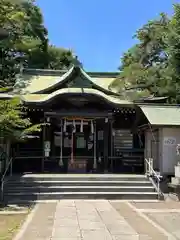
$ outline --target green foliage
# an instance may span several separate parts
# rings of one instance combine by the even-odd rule
[[[34,43],[35,48],[32,45],[31,50],[29,53],[28,67],[30,68],[41,69],[45,68],[48,69],[67,69],[70,65],[72,63],[73,59],[72,51],[64,49],[65,48],[59,48],[55,46],[49,45],[47,47],[46,52],[42,51],[38,48],[37,49],[38,43],[36,44]],[[29,44],[33,44],[32,39],[29,43]]]
[[[180,102],[180,4],[175,4],[174,7],[174,13],[172,18],[171,19],[169,26],[170,31],[169,36],[169,46],[168,50],[169,58],[169,71],[171,75],[171,81],[172,85],[174,88],[174,97],[175,101]]]
[[[0,86],[5,87],[14,85],[16,79],[16,75],[19,71],[20,67],[23,65],[28,64],[29,53],[31,49],[27,43],[34,39],[40,43],[38,46],[36,42],[36,47],[43,49],[47,41],[47,31],[43,25],[43,20],[39,8],[35,5],[34,5],[33,1],[29,1],[19,5],[11,3],[8,1],[1,0],[0,11],[0,27],[6,29],[9,33],[9,37],[6,39],[0,42],[0,49],[2,58],[1,59],[1,65],[2,69],[0,79],[1,79]]]
[[[137,31],[135,37],[140,41],[125,53],[124,53],[121,60],[120,73],[119,77],[114,81],[111,87],[116,89],[120,93],[123,91],[127,93],[128,97],[128,91],[134,92],[134,96],[133,99],[148,95],[155,96],[169,96],[169,102],[176,103],[180,103],[180,31],[180,4],[176,4],[174,7],[174,14],[170,20],[165,14],[160,14],[159,19],[150,21]]]
[[[13,1],[1,0],[0,9],[0,28],[6,29],[9,33],[9,37],[1,41],[0,42],[1,61],[0,64],[0,87],[12,87],[16,81],[22,67],[26,67],[39,69],[45,68],[58,69],[67,68],[71,63],[73,58],[72,55],[72,51],[68,50],[49,45],[48,40],[48,32],[44,24],[43,17],[40,9],[35,3],[35,1],[31,0],[19,2],[17,0],[14,4]]]
[[[27,135],[28,134],[41,131],[41,124],[32,125],[32,124],[29,118],[27,118],[24,110],[25,110],[23,106],[22,106],[19,98],[14,98],[10,100],[0,100],[0,134],[6,139],[10,139],[11,141],[15,141],[25,139]]]
[[[64,48],[58,48],[52,45],[49,45],[48,48],[48,68],[55,69],[61,69],[69,67],[73,60],[73,56],[72,51],[63,49]]]

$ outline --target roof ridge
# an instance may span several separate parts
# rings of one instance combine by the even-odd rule
[[[39,73],[41,73],[45,75],[48,74],[48,75],[51,74],[55,76],[58,76],[58,74],[63,74],[69,71],[70,68],[66,69],[59,70],[53,69],[38,69],[28,68],[24,68],[23,71],[23,73],[32,74],[34,73],[35,75]],[[119,74],[119,72],[111,72],[107,71],[107,72],[102,71],[104,72],[98,71],[85,71],[83,68],[83,71],[87,74],[92,77],[102,77],[100,76],[105,77],[105,76],[112,77],[117,77]]]

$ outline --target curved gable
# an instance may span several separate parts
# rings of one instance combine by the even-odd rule
[[[107,94],[112,94],[119,95],[109,90],[109,84],[115,79],[110,78],[109,82],[106,78],[103,85],[102,83],[103,79],[104,78],[98,80],[98,79],[90,77],[81,67],[77,66],[73,66],[66,72],[61,76],[55,75],[51,76],[47,75],[36,75],[32,77],[29,80],[29,84],[27,81],[27,86],[24,90],[24,93],[43,94],[49,94],[60,89],[65,88],[93,88],[103,92]]]
[[[64,89],[60,89],[50,94],[31,94],[21,95],[22,102],[29,103],[43,104],[53,100],[54,99],[60,96],[69,96],[73,95],[80,96],[94,96],[107,102],[117,105],[133,105],[133,102],[126,100],[122,100],[114,96],[107,95],[104,93],[100,91],[95,89],[91,89],[87,88],[88,89],[78,88],[66,88]]]

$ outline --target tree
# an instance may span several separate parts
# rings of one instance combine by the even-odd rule
[[[10,100],[0,100],[0,132],[2,137],[6,140],[14,141],[21,140],[25,139],[27,135],[32,133],[41,131],[41,126],[43,125],[39,124],[33,125],[30,120],[26,115],[24,106],[21,103],[20,99],[18,98],[14,98]]]
[[[31,41],[30,40],[29,45],[31,45],[31,51],[29,52],[28,61],[28,67],[30,68],[43,69],[43,68],[48,69],[67,69],[71,64],[73,60],[73,56],[72,51],[61,48],[55,47],[57,46],[48,45],[47,48],[46,52],[45,52],[38,47],[37,47],[40,43],[33,41]]]
[[[43,17],[40,9],[33,0],[24,1],[20,4],[12,3],[13,1],[1,0],[0,11],[0,28],[5,28],[9,33],[9,37],[1,42],[0,40],[1,63],[0,88],[3,88],[3,91],[11,89],[16,81],[22,67],[37,68],[47,68],[60,69],[69,67],[73,59],[71,51],[62,48],[58,48],[54,46],[49,45],[48,40],[48,32],[44,25]]]
[[[61,48],[57,48],[56,46],[50,45],[48,47],[48,68],[53,69],[65,69],[69,67],[73,60],[73,56],[72,51]]]
[[[169,26],[170,32],[169,30],[168,43],[169,65],[168,68],[171,78],[171,85],[174,102],[180,103],[180,4],[175,4],[174,7],[174,13],[171,19]]]
[[[47,31],[43,25],[42,17],[39,8],[35,5],[34,5],[33,1],[23,2],[23,4],[17,5],[18,4],[13,4],[7,1],[1,0],[0,13],[0,27],[4,27],[9,33],[9,37],[0,43],[0,49],[2,58],[1,59],[1,65],[2,69],[1,74],[1,83],[0,81],[1,86],[13,86],[16,79],[16,75],[19,71],[22,64],[23,66],[26,60],[28,65],[28,53],[30,52],[29,43],[32,39],[36,39],[38,43],[41,42],[37,47],[41,49],[45,49],[45,44],[47,44]]]
[[[134,46],[123,55],[120,68],[121,71],[119,77],[115,80],[111,86],[111,88],[115,88],[119,93],[123,93],[126,98],[128,98],[130,92],[134,94],[133,98],[136,99],[143,95],[162,96],[169,96],[169,103],[180,103],[180,4],[175,4],[173,15],[169,20],[165,14],[161,14],[159,20],[150,21],[137,31],[136,36],[139,41],[139,43]]]
[[[161,14],[158,20],[150,21],[141,28],[137,32],[135,36],[140,42],[134,46],[125,53],[124,54],[121,60],[120,73],[119,77],[114,81],[111,87],[115,88],[120,94],[123,90],[126,94],[128,99],[129,92],[133,92],[134,94],[133,98],[136,99],[140,97],[145,96],[151,95],[158,96],[166,95],[170,92],[169,75],[167,67],[169,63],[168,62],[168,48],[169,26],[169,20],[165,14]],[[166,88],[163,87],[166,85]]]

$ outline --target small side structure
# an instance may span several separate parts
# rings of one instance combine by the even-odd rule
[[[124,91],[120,94],[110,87],[112,83],[119,73],[86,72],[79,66],[73,65],[68,71],[25,69],[23,77],[27,84],[20,94],[19,94],[24,105],[28,109],[27,114],[31,119],[33,123],[46,123],[41,133],[23,143],[19,143],[15,144],[16,154],[16,158],[13,165],[13,172],[103,172],[126,173],[144,173],[144,157],[154,159],[154,168],[162,174],[172,174],[175,163],[175,152],[176,144],[180,142],[180,112],[179,107],[171,105],[166,105],[167,98],[149,98],[138,101],[134,101],[127,96]],[[0,94],[1,99],[9,99],[16,95],[16,87],[12,93]]]
[[[145,135],[145,158],[153,158],[153,166],[155,170],[161,173],[161,175],[174,175],[174,167],[177,163],[177,159],[176,148],[180,141],[180,110],[179,106],[175,105],[160,104],[141,104],[139,106],[146,119],[142,120],[144,116],[140,117],[143,122],[139,128],[144,131]]]

